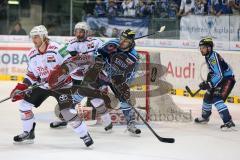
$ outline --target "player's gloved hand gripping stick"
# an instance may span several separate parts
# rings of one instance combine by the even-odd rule
[[[12,94],[8,97],[1,100],[0,99],[0,103],[1,103],[13,98],[16,94],[21,95],[21,94],[25,94],[25,93],[30,91],[36,88],[45,84],[46,84],[46,82],[42,82],[42,83],[31,85],[33,86],[30,86],[27,88],[14,94]]]

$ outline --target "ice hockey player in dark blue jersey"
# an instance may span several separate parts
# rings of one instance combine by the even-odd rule
[[[114,93],[119,100],[120,102],[120,107],[124,115],[127,122],[127,128],[129,132],[136,134],[140,134],[142,130],[136,128],[135,121],[135,113],[129,103],[130,99],[130,89],[129,84],[134,78],[135,73],[139,62],[139,56],[137,52],[134,48],[135,44],[134,37],[135,39],[135,32],[129,29],[127,29],[121,33],[120,39],[111,40],[107,42],[101,47],[96,51],[96,56],[95,63],[91,70],[86,73],[84,80],[88,82],[95,78],[101,69],[101,74],[106,76],[105,80],[106,84],[108,83],[112,89],[117,89],[114,91],[118,91],[118,94]],[[106,80],[107,79],[110,81],[106,82]]]
[[[224,60],[217,52],[213,51],[213,43],[212,38],[206,37],[208,38],[203,38],[199,43],[200,51],[203,56],[205,56],[205,58],[209,71],[207,78],[207,81],[204,81],[199,84],[200,89],[205,90],[207,90],[205,94],[203,99],[202,112],[202,116],[198,118],[194,119],[196,123],[207,123],[209,120],[211,114],[212,106],[213,104],[216,107],[224,123],[224,124],[220,126],[220,128],[225,130],[230,128],[235,127],[235,125],[232,120],[232,118],[227,107],[225,103],[224,103],[234,86],[236,81],[235,80],[234,75],[232,70],[229,66]]]

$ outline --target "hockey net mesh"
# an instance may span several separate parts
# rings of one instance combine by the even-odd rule
[[[174,102],[171,96],[170,92],[173,86],[165,80],[164,76],[167,70],[167,68],[161,64],[160,54],[154,56],[154,60],[148,52],[143,51],[139,51],[140,59],[140,63],[135,79],[131,84],[131,99],[135,102],[135,106],[143,110],[142,115],[146,116],[146,120],[155,121],[191,121],[191,114],[180,109]]]

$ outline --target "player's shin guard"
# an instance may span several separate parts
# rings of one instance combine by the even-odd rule
[[[89,134],[87,130],[87,128],[86,124],[82,121],[81,120],[77,114],[77,113],[74,109],[68,108],[66,109],[61,110],[61,114],[66,122],[67,121],[68,121],[70,126],[72,126],[73,130],[79,135],[81,139],[83,139],[84,142],[87,147],[93,144],[93,141]]]
[[[87,147],[88,147],[94,143],[89,133],[88,133],[86,124],[82,121],[74,121],[69,124],[73,127],[73,129],[80,137],[84,142]]]
[[[222,129],[227,129],[233,127],[235,127],[235,125],[232,120],[232,118],[227,107],[224,103],[223,100],[222,100],[215,102],[215,105],[218,110],[219,114],[222,119],[224,124],[219,127]]]
[[[105,128],[104,127],[105,131],[110,131],[111,129],[112,131],[113,125],[111,121],[111,117],[109,113],[104,113],[106,114],[101,115],[101,119]]]
[[[140,134],[141,132],[141,130],[136,127],[135,122],[135,113],[134,111],[129,104],[125,103],[121,103],[121,109],[123,113],[127,123],[127,130],[132,133],[135,134]]]
[[[103,100],[98,98],[96,98],[90,101],[93,106],[96,110],[99,115],[102,115],[100,116],[104,126],[105,131],[110,131],[112,128],[113,127],[110,114],[108,112],[107,108],[106,108]]]
[[[196,123],[205,124],[209,122],[209,118],[212,112],[211,113],[212,105],[213,104],[209,104],[205,102],[203,102],[202,109],[202,113],[201,117],[199,117],[195,118],[194,122]]]
[[[23,100],[20,104],[19,109],[20,113],[20,117],[22,121],[23,129],[23,131],[31,132],[29,131],[32,129],[34,121],[34,115],[32,111],[33,104],[26,102],[28,101]]]

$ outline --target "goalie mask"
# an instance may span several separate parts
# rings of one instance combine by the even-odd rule
[[[84,40],[88,37],[88,33],[90,29],[90,28],[86,22],[79,22],[75,25],[74,30],[74,34],[79,41],[83,41]]]
[[[126,30],[121,33],[120,40],[120,47],[123,51],[127,51],[130,50],[135,47],[135,42],[134,40],[135,36],[135,32],[133,30],[129,29]]]

